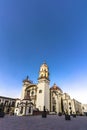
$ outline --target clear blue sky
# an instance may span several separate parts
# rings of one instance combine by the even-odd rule
[[[55,1],[49,0],[1,0],[0,3],[0,95],[4,96],[15,97],[20,97],[22,86],[22,80],[28,75],[33,82],[37,83],[38,74],[40,66],[45,60],[48,65],[50,73],[50,86],[52,86],[54,82],[65,92],[69,93],[71,97],[75,98],[83,103],[87,103],[87,46],[87,0],[53,0]]]

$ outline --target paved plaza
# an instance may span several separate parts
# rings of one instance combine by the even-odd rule
[[[87,117],[85,116],[79,116],[75,118],[71,117],[71,118],[70,122],[69,120],[65,120],[65,117],[63,116],[59,117],[58,115],[48,115],[47,118],[43,118],[40,116],[25,116],[21,117],[13,116],[5,116],[4,118],[0,118],[0,130],[87,130]]]

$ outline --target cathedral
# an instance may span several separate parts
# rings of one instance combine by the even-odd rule
[[[42,112],[45,105],[46,112],[47,111],[49,113],[53,112],[56,113],[63,113],[67,111],[69,112],[67,113],[76,113],[75,104],[75,102],[73,98],[72,100],[69,95],[67,93],[63,93],[63,92],[60,87],[59,87],[55,84],[54,83],[52,87],[50,87],[49,73],[49,69],[46,63],[43,63],[41,66],[39,71],[38,82],[39,83],[35,84],[30,80],[29,81],[28,75],[24,81],[23,79],[23,85],[22,90],[21,97],[20,99],[16,99],[15,108],[15,109],[14,113],[19,116],[26,115],[33,115],[35,111],[37,111]],[[80,107],[81,107],[80,103],[78,103],[76,104],[77,106],[77,111],[81,113]]]

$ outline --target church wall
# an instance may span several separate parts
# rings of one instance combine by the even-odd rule
[[[45,102],[45,106],[48,111],[49,111],[49,100],[50,102],[49,97],[49,84],[47,82],[45,85],[46,89],[45,87],[45,100],[44,98]]]
[[[39,108],[40,111],[43,111],[43,107],[45,102],[44,98],[45,98],[44,92],[45,94],[45,86],[44,88],[45,83],[41,83],[37,85],[38,89],[37,91],[37,95],[36,108]]]
[[[43,107],[45,106],[45,108],[49,110],[49,88],[48,83],[44,82],[46,81],[43,81],[39,82],[37,86],[38,88],[37,92],[37,96],[36,107],[40,109],[39,110],[43,111]],[[40,92],[41,91],[43,92]]]

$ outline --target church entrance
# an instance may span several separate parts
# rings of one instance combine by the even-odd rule
[[[55,112],[56,108],[57,107],[53,106],[53,112]]]
[[[24,113],[23,112],[23,106],[21,106],[20,114]]]
[[[29,111],[28,111],[30,115],[31,111],[31,107],[29,107]]]

